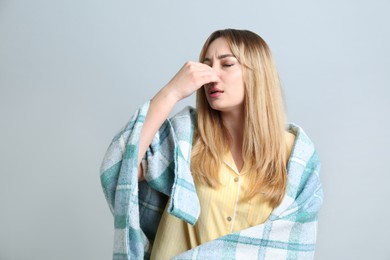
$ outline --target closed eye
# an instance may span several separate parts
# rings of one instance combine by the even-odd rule
[[[223,67],[230,67],[234,65],[235,64],[224,64]]]

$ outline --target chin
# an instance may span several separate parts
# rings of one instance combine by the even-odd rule
[[[223,111],[223,107],[222,107],[219,105],[215,104],[215,102],[210,102],[212,103],[208,102],[210,107],[214,110],[221,111],[221,108]]]
[[[243,104],[231,105],[224,105],[220,104],[212,103],[209,102],[209,106],[214,110],[221,112],[231,112],[239,110],[244,111],[244,107]]]

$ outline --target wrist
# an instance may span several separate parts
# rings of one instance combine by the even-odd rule
[[[164,86],[161,90],[162,95],[171,102],[176,103],[182,99],[184,98],[175,90],[175,89],[169,82],[168,84]]]
[[[152,102],[155,104],[163,104],[165,108],[172,107],[179,101],[180,101],[180,99],[174,91],[167,85],[160,89],[160,91],[152,98]]]

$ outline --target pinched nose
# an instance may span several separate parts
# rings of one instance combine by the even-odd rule
[[[218,82],[211,82],[204,85],[204,86],[208,91],[209,88],[216,87],[217,83]]]

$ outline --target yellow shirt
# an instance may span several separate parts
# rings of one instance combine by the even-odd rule
[[[264,202],[261,195],[257,195],[249,200],[245,199],[246,189],[250,183],[254,181],[255,174],[248,172],[238,172],[230,151],[224,158],[224,163],[221,168],[219,173],[221,185],[217,190],[195,182],[195,185],[200,202],[201,210],[199,219],[194,226],[191,225],[167,213],[167,209],[165,209],[158,228],[151,255],[151,259],[168,259],[190,249],[199,245],[227,234],[239,231],[243,229],[263,223],[267,220],[272,210],[268,203]]]

